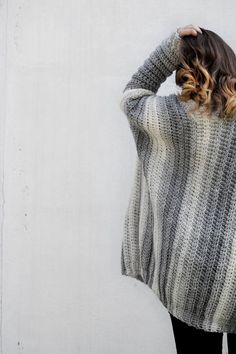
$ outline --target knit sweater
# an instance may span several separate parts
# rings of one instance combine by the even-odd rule
[[[137,160],[127,208],[125,213],[121,254],[121,274],[135,278],[148,286],[157,296],[165,308],[173,315],[190,326],[210,332],[229,332],[236,333],[236,120],[224,121],[214,113],[211,118],[207,118],[202,107],[194,113],[190,112],[195,102],[191,99],[184,103],[174,92],[166,96],[156,95],[160,86],[178,67],[181,38],[175,30],[160,43],[133,75],[123,90],[119,106],[126,117],[134,139]]]

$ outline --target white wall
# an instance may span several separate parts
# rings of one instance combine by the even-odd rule
[[[1,354],[23,353],[28,354],[172,354],[176,353],[171,323],[167,311],[151,291],[139,281],[120,275],[120,255],[123,221],[132,182],[136,154],[133,140],[123,113],[119,109],[119,102],[123,88],[133,73],[159,42],[176,27],[192,23],[217,31],[235,46],[234,1],[228,1],[227,7],[221,2],[183,1],[179,7],[174,1],[106,0],[97,1],[87,0],[1,0],[0,5],[0,172],[1,292]],[[175,88],[172,76],[160,89],[160,93],[168,93]]]

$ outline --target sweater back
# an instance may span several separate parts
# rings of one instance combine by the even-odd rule
[[[180,37],[177,32],[173,32],[169,37],[163,40],[133,75],[123,91],[120,106],[128,120],[129,126],[133,136],[137,153],[137,158],[132,187],[124,220],[124,231],[121,250],[121,273],[144,282],[157,296],[166,309],[176,317],[189,325],[211,332],[236,332],[236,117],[227,122],[213,114],[211,118],[207,118],[202,107],[196,113],[190,113],[195,101],[182,102],[175,93],[165,96],[156,95],[159,87],[178,66]]]

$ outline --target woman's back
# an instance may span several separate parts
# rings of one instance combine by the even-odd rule
[[[177,32],[173,32],[168,38],[161,43],[132,77],[124,90],[121,102],[121,108],[126,115],[133,135],[137,152],[137,160],[133,186],[125,217],[121,259],[122,274],[137,278],[149,286],[159,298],[164,306],[177,318],[192,326],[212,332],[236,332],[236,116],[232,115],[230,120],[223,120],[216,112],[207,117],[203,104],[194,112],[195,102],[192,98],[184,101],[177,95],[159,96],[155,94],[163,81],[178,67],[180,38]]]

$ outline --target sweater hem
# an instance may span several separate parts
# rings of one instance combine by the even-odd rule
[[[166,308],[166,310],[179,320],[183,322],[187,325],[207,332],[216,333],[214,332],[221,333],[236,333],[236,323],[234,329],[233,328],[226,325],[224,326],[220,326],[219,324],[207,321],[203,321],[199,322],[194,316],[190,314],[189,315],[185,312],[182,316],[181,311],[177,309],[174,310],[173,307],[164,301],[162,299],[159,295],[157,291],[151,287],[148,282],[144,281],[144,280],[140,272],[141,271],[122,270],[121,274],[138,280],[145,284],[157,297],[160,301],[162,305]],[[191,318],[191,320],[186,320],[186,318]]]

